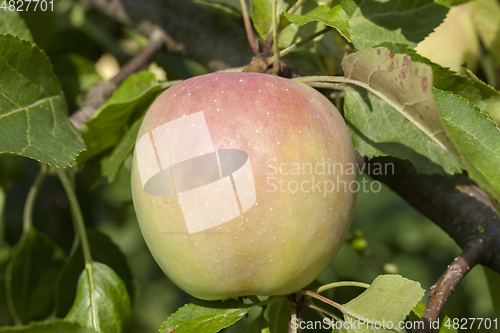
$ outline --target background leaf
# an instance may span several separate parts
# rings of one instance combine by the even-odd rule
[[[218,332],[223,329],[232,325],[244,317],[250,309],[242,303],[233,299],[228,301],[218,301],[214,302],[200,301],[195,304],[191,303],[184,306],[179,309],[166,320],[162,325],[160,329],[160,333],[166,333],[175,331],[177,333],[193,333]]]
[[[142,123],[143,117],[142,117],[135,121],[129,130],[127,131],[118,144],[113,150],[112,153],[101,160],[101,172],[103,176],[107,178],[108,182],[111,183],[115,180],[118,173],[126,158],[132,153],[139,130]]]
[[[268,323],[264,316],[264,309],[261,313],[249,326],[245,331],[245,333],[268,333],[270,332]]]
[[[7,269],[6,280],[7,296],[9,309],[14,319],[21,323],[27,323],[34,320],[43,320],[53,312],[55,295],[55,281],[64,264],[65,256],[62,250],[48,237],[32,228],[28,232],[24,234],[12,253]]]
[[[346,309],[356,316],[356,318],[361,318],[375,322],[382,322],[382,320],[393,323],[396,329],[400,321],[403,321],[417,303],[424,295],[424,290],[420,287],[420,283],[409,280],[397,275],[379,275],[372,283],[369,288],[360,295],[343,306]],[[346,332],[360,332],[367,333],[381,331],[374,329],[364,326],[364,327],[356,329],[347,328]],[[345,314],[346,319],[357,320],[353,317]]]
[[[128,121],[134,112],[145,112],[149,106],[162,90],[164,89],[162,85],[157,82],[154,75],[149,72],[142,72],[132,75],[125,80],[116,91],[93,115],[91,119],[82,124],[82,135],[87,146],[87,151],[83,153],[78,162],[82,162],[95,155],[116,144],[125,132]]]
[[[59,82],[54,74],[49,60],[42,50],[29,42],[10,35],[0,35],[0,94],[0,126],[2,130],[0,134],[0,152],[6,152],[16,154],[35,159],[48,164],[63,167],[71,165],[78,154],[84,149],[84,145],[78,138],[78,133],[66,116],[66,106]]]
[[[290,322],[291,314],[291,306],[290,302],[277,302],[269,305],[266,313],[268,320],[270,331],[272,333],[288,333],[288,323]]]
[[[88,229],[87,234],[92,257],[97,262],[102,263],[108,266],[118,275],[125,285],[130,298],[133,304],[135,289],[132,275],[125,256],[115,244],[111,240],[108,236],[95,229]],[[70,257],[58,279],[57,296],[57,315],[62,317],[67,314],[75,299],[78,279],[85,267],[81,245],[80,245],[75,253]]]
[[[114,271],[107,265],[93,261],[91,264],[86,267],[79,278],[75,303],[64,320],[78,323],[84,326],[93,328],[100,332],[111,333],[118,333],[123,332],[128,325],[130,321],[132,311],[129,297],[124,283]]]
[[[27,41],[33,42],[33,38],[30,31],[27,26],[25,22],[17,11],[4,10],[0,10],[0,34],[9,34],[14,35],[22,39],[29,40]]]
[[[407,44],[413,47],[421,41],[441,23],[446,15],[448,8],[444,6],[437,4],[431,0],[423,0],[407,1],[391,0],[387,1],[381,0],[332,0],[332,6],[339,4],[343,7],[346,12],[349,19],[350,33],[354,47],[359,50],[377,46],[382,43],[386,42]]]

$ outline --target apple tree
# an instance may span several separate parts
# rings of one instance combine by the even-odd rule
[[[429,332],[497,332],[500,318],[500,84],[500,2],[496,0],[196,0],[100,0],[0,1],[0,238],[0,332],[249,332]],[[350,169],[330,173],[339,165]],[[333,191],[344,183],[344,191]]]

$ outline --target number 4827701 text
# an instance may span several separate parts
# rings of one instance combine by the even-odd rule
[[[53,11],[53,0],[8,0],[10,1],[4,0],[1,6],[0,5],[0,10],[7,11]]]

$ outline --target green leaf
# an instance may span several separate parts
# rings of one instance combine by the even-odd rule
[[[124,283],[114,271],[107,265],[93,261],[91,264],[87,265],[85,269],[80,276],[78,283],[76,298],[74,303],[65,320],[69,322],[75,322],[84,326],[93,328],[99,332],[112,333],[119,333],[124,331],[130,322],[132,312],[130,300]]]
[[[33,322],[28,325],[23,326],[5,327],[0,327],[0,333],[96,333],[96,331],[90,328],[84,327],[74,323],[65,322],[59,319],[53,321],[39,322]]]
[[[288,333],[288,325],[290,321],[291,315],[291,306],[290,302],[277,302],[269,305],[267,312],[268,324],[269,322],[269,328],[271,333]]]
[[[131,127],[125,134],[109,156],[107,156],[101,160],[101,174],[106,177],[109,183],[114,182],[119,171],[124,162],[127,157],[133,150],[138,133],[139,130],[142,123],[143,117],[141,117],[133,123]]]
[[[284,14],[287,19],[291,22],[297,25],[302,26],[310,22],[317,21],[321,22],[326,25],[332,27],[336,29],[350,42],[351,40],[349,32],[349,23],[347,19],[347,16],[343,8],[339,5],[330,8],[327,6],[319,6],[315,8],[311,11],[304,15],[290,14],[285,12]]]
[[[132,275],[125,256],[109,237],[95,229],[87,229],[87,235],[92,257],[96,261],[109,266],[120,278],[124,283],[132,303],[134,299],[135,289]],[[66,315],[71,306],[74,301],[77,290],[77,284],[80,274],[85,268],[82,249],[80,245],[69,259],[66,264],[58,279],[57,296],[57,315],[62,317]]]
[[[130,76],[120,86],[116,91],[93,115],[91,119],[82,124],[82,135],[84,140],[87,145],[87,151],[83,153],[79,159],[80,163],[110,147],[114,146],[125,133],[127,124],[132,114],[137,111],[146,111],[149,106],[164,87],[156,81],[152,73],[144,71]]]
[[[363,142],[376,149],[364,149],[367,156],[389,155],[409,159],[422,173],[435,173],[437,169],[431,165],[432,170],[425,170],[425,162],[429,160],[439,165],[448,173],[460,172],[460,159],[453,143],[448,136],[441,122],[433,97],[431,88],[433,83],[432,70],[428,65],[411,61],[408,55],[397,54],[385,48],[380,47],[375,49],[368,49],[349,55],[343,62],[344,75],[348,78],[362,82],[388,104],[381,103],[370,97],[357,96],[355,91],[349,91],[346,98],[347,109],[346,114],[351,126],[351,132],[359,137],[353,139],[359,143]],[[406,121],[425,134],[426,138],[412,130]],[[405,118],[394,116],[391,106]],[[390,132],[383,126],[387,120]],[[377,121],[379,126],[371,125],[373,121]],[[411,132],[402,132],[400,126]],[[377,143],[387,143],[382,146]]]
[[[49,60],[43,51],[29,42],[10,35],[0,35],[0,100],[0,151],[29,157],[51,165],[62,167],[71,166],[76,157],[86,146],[78,139],[78,132],[73,126],[66,115],[66,106],[59,82],[54,74]]]
[[[30,31],[27,26],[25,22],[17,11],[0,10],[0,34],[10,34],[26,40],[32,42],[33,42],[33,38]]]
[[[175,333],[193,333],[218,332],[223,329],[232,325],[244,317],[250,309],[242,303],[235,300],[219,301],[214,302],[202,301],[196,303],[190,303],[180,308],[163,323],[160,329],[160,333],[166,333],[175,331]]]
[[[500,164],[500,130],[492,120],[476,106],[460,96],[434,88],[433,93],[443,123],[455,145],[458,149],[462,160],[469,174],[469,177],[484,189],[496,203],[498,208],[500,205],[500,174],[497,169]]]
[[[255,319],[245,331],[245,333],[269,333],[269,326],[266,319],[265,320],[264,314],[265,310],[263,310],[259,316]]]
[[[33,320],[43,320],[53,312],[55,293],[55,287],[54,283],[64,264],[65,256],[62,250],[49,238],[45,235],[31,228],[28,232],[24,233],[13,251],[7,268],[6,279],[7,299],[10,312],[17,323],[27,323]]]
[[[254,27],[259,35],[261,39],[265,40],[269,33],[271,27],[272,17],[271,15],[272,11],[272,5],[270,0],[250,0],[250,6],[251,4],[250,13],[252,22]]]
[[[461,165],[445,151],[391,106],[379,98],[360,88],[346,90],[344,105],[345,117],[355,147],[361,155],[371,158],[377,156],[391,156],[401,159],[410,161],[418,172],[424,174],[432,174],[457,173],[461,171]]]
[[[384,42],[408,44],[413,47],[430,33],[443,21],[448,11],[447,7],[437,4],[431,0],[399,1],[373,0],[332,0],[332,6],[340,4],[346,12],[349,19],[350,35],[355,48],[360,50],[376,46]]]
[[[400,331],[397,327],[400,321],[403,321],[417,303],[424,295],[424,290],[421,288],[420,283],[406,279],[398,275],[379,275],[372,283],[369,288],[360,295],[343,306],[343,308],[349,311],[351,315],[344,313],[345,320],[350,320],[355,322],[357,318],[367,320],[374,322],[391,322],[394,326],[394,330]],[[372,329],[368,326],[362,326],[357,329],[347,328],[346,332],[361,332],[365,333],[382,331],[383,330]]]
[[[432,62],[428,59],[418,54],[415,50],[411,49],[406,45],[400,44],[392,44],[384,43],[382,46],[387,48],[395,53],[403,53],[409,55],[414,62],[420,62],[428,65],[432,68],[433,82],[433,86],[439,89],[449,91],[459,95],[480,106],[484,97],[479,90],[483,89],[483,84],[477,83],[469,76],[460,75],[448,68],[446,68]],[[470,71],[467,68],[465,72]],[[482,82],[478,79],[476,80]]]

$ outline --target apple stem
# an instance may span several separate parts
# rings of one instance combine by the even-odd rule
[[[57,168],[57,173],[63,187],[65,191],[69,201],[72,214],[73,221],[78,233],[81,240],[83,252],[85,263],[87,267],[91,264],[92,260],[89,243],[86,232],[84,220],[79,205],[73,186],[68,177],[64,169]]]
[[[326,28],[319,31],[309,36],[297,43],[291,45],[280,51],[280,57],[282,57],[293,51],[298,48],[308,43],[317,37],[326,33],[333,29],[330,27],[326,27]]]
[[[356,287],[367,288],[371,285],[369,284],[360,282],[352,281],[339,281],[341,282],[336,282],[321,286],[314,291],[318,294],[319,294],[324,291],[335,288],[340,287],[347,287],[345,286],[352,287]]]
[[[278,38],[277,17],[278,13],[277,12],[277,0],[272,0],[272,27],[273,39],[274,61],[273,72],[274,74],[278,74],[280,67],[280,56],[278,44]]]
[[[32,217],[33,209],[36,199],[37,195],[45,177],[47,173],[47,165],[44,163],[40,163],[40,170],[33,183],[29,191],[24,208],[23,215],[23,233],[27,233],[31,229],[32,225]]]

